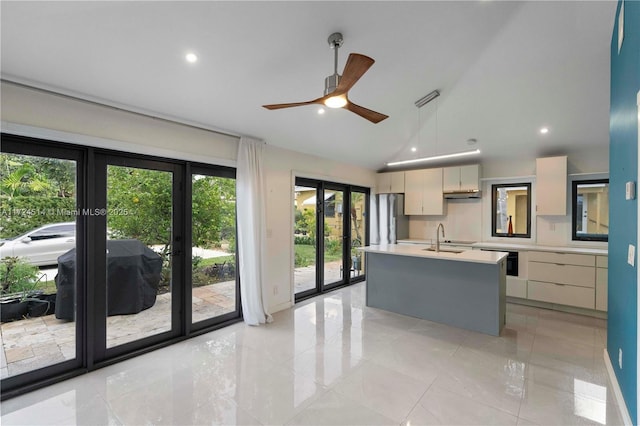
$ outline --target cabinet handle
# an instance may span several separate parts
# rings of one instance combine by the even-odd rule
[[[565,264],[555,263],[553,263],[557,266],[567,266]]]
[[[553,283],[554,285],[559,286],[565,286],[566,284],[557,283]]]

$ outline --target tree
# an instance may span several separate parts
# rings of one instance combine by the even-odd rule
[[[109,166],[107,183],[108,197],[108,228],[112,238],[135,238],[148,245],[162,244],[167,252],[171,242],[172,208],[172,175],[168,172],[116,166]],[[208,247],[219,246],[222,241],[228,241],[231,249],[235,249],[235,179],[196,175],[192,182],[192,230],[193,244],[200,247]]]
[[[172,176],[170,172],[117,166],[110,165],[107,170],[107,228],[112,238],[119,239],[131,238],[140,240],[147,245],[163,244],[167,249],[171,243],[172,201]]]
[[[226,178],[196,175],[192,182],[192,227],[193,243],[200,247],[209,247],[213,245],[217,245],[222,241],[229,241],[231,250],[235,248],[236,225],[235,218],[236,197],[235,192],[235,180]]]

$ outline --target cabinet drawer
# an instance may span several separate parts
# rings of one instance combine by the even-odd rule
[[[530,261],[554,263],[557,264],[562,264],[584,266],[595,266],[595,255],[574,254],[572,253],[550,252],[531,251],[528,253]]]
[[[596,266],[599,268],[608,268],[608,256],[596,256]]]
[[[545,302],[585,308],[590,309],[594,309],[595,305],[595,289],[591,288],[579,287],[567,285],[560,285],[551,283],[534,281],[529,280],[528,283],[528,298],[532,300],[544,301]]]
[[[595,309],[602,311],[607,311],[608,301],[608,286],[607,282],[602,283],[596,283],[596,297],[595,302],[596,306]]]
[[[517,277],[507,276],[506,279],[506,295],[512,297],[527,298],[527,280],[518,278]]]
[[[528,266],[528,278],[535,281],[542,281],[552,283],[572,285],[577,286],[595,288],[595,268],[591,267],[570,265],[550,263],[533,262],[529,261]]]

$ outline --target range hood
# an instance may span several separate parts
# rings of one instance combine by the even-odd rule
[[[446,199],[462,199],[477,198],[481,198],[481,190],[457,190],[455,191],[447,191],[443,192],[443,197]]]

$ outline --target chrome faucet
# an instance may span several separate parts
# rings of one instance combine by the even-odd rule
[[[444,225],[441,223],[439,223],[439,224],[436,231],[436,252],[439,252],[440,250],[439,230],[442,229],[442,237],[445,238],[445,234]]]

